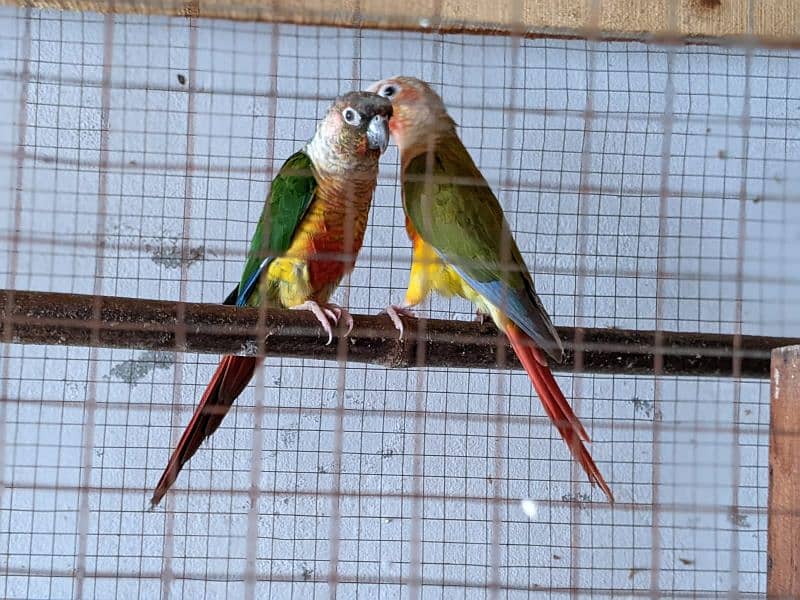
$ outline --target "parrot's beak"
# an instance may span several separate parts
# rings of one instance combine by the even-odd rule
[[[385,152],[388,146],[389,140],[389,132],[388,121],[386,117],[382,115],[375,115],[368,125],[367,136],[368,145],[370,149],[379,149],[381,153]]]

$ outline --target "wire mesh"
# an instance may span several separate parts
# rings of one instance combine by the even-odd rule
[[[795,302],[800,286],[790,247],[800,238],[800,206],[790,193],[798,184],[797,108],[800,96],[797,52],[789,50],[432,34],[2,8],[0,12],[0,190],[0,265],[6,288],[219,302],[236,282],[270,180],[283,160],[309,139],[332,96],[399,72],[421,76],[440,91],[470,152],[499,197],[549,313],[559,325],[800,336]],[[4,344],[1,351],[3,481],[0,522],[3,597],[323,597],[337,592],[344,597],[526,597],[532,592],[567,595],[756,596],[765,592],[769,410],[767,382],[734,378],[561,374],[557,379],[593,436],[592,452],[619,500],[612,509],[571,466],[569,451],[554,432],[522,372],[423,367],[406,371],[351,363],[269,358],[214,436],[188,464],[161,510],[147,510],[150,492],[216,364],[215,357],[191,354]],[[374,313],[403,296],[410,257],[400,201],[396,150],[384,157],[367,235],[356,270],[335,295],[355,313]],[[434,297],[422,314],[470,320],[475,313],[465,301]]]

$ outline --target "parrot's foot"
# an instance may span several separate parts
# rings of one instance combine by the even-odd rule
[[[345,309],[335,304],[324,304],[325,309],[330,310],[334,315],[334,321],[337,326],[342,320],[347,329],[344,335],[346,337],[351,333],[354,326],[354,322],[350,313]]]
[[[333,326],[338,324],[341,319],[348,328],[344,335],[349,335],[353,328],[353,319],[349,312],[337,305],[333,304],[320,304],[311,300],[309,300],[301,304],[291,307],[290,310],[303,310],[310,311],[317,318],[323,329],[328,335],[327,345],[331,344],[333,337]]]
[[[400,317],[403,316],[410,318],[416,318],[415,313],[405,306],[399,305],[391,304],[383,311],[388,315],[395,327],[400,333],[399,339],[402,340],[404,333],[404,325]]]
[[[487,314],[479,310],[476,310],[474,321],[482,325],[485,323],[488,316]]]

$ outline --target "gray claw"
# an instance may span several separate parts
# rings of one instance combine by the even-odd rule
[[[289,308],[292,310],[306,310],[312,312],[317,319],[324,330],[328,335],[328,340],[325,344],[328,345],[332,342],[333,336],[333,332],[330,321],[333,317],[326,312],[316,301],[309,300],[301,304]]]
[[[402,315],[411,318],[415,318],[414,313],[404,306],[391,304],[385,308],[386,315],[388,315],[395,327],[400,333],[399,339],[402,340],[404,335],[404,325],[400,317]]]

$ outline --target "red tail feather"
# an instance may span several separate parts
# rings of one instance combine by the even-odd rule
[[[526,345],[525,347],[532,355],[540,367],[539,371],[543,378],[552,397],[556,399],[559,407],[563,410],[565,418],[568,422],[577,432],[580,438],[586,442],[591,442],[590,438],[571,406],[567,401],[554,378],[540,349],[534,346]]]
[[[173,452],[151,498],[151,506],[156,506],[174,482],[185,463],[194,455],[204,440],[212,434],[219,426],[235,400],[241,393],[252,377],[256,367],[258,359],[254,357],[226,356],[221,360],[176,448]]]
[[[580,422],[558,386],[549,368],[542,364],[543,358],[538,348],[534,345],[532,340],[512,324],[506,328],[506,333],[516,353],[529,376],[546,412],[567,444],[574,458],[581,464],[588,476],[591,483],[598,485],[608,498],[610,503],[614,504],[614,497],[588,450],[584,444],[589,438]]]

